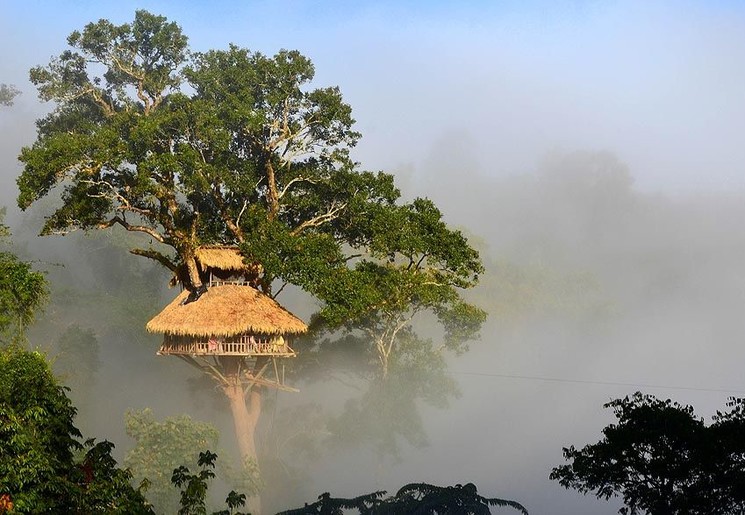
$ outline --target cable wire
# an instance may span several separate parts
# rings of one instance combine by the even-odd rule
[[[680,386],[659,385],[638,383],[615,382],[574,379],[556,378],[535,376],[493,373],[467,372],[452,372],[457,375],[467,375],[513,379],[532,380],[563,383],[586,384],[600,385],[658,389],[682,390],[723,393],[738,394],[745,395],[745,391],[733,389],[703,388]]]

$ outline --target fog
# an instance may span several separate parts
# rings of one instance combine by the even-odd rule
[[[270,53],[282,47],[298,49],[315,61],[318,85],[338,84],[354,110],[363,138],[354,155],[364,168],[394,172],[406,198],[430,196],[443,211],[448,222],[468,233],[488,269],[469,298],[490,313],[481,337],[464,355],[447,359],[462,394],[445,409],[421,405],[427,447],[404,446],[400,459],[381,465],[364,450],[329,451],[306,466],[307,483],[287,497],[297,507],[326,491],[347,497],[416,481],[446,484],[474,482],[482,494],[518,500],[533,514],[613,514],[621,505],[582,496],[548,480],[551,468],[563,463],[561,447],[595,442],[612,417],[602,404],[638,390],[694,406],[698,415],[709,417],[732,395],[745,395],[742,372],[745,355],[745,173],[745,71],[745,13],[736,2],[584,2],[511,2],[467,7],[331,3],[320,9],[308,3],[225,2],[206,7],[170,2],[81,3],[64,9],[43,3],[7,2],[0,5],[0,82],[13,83],[23,91],[12,108],[0,108],[0,206],[6,205],[18,252],[49,274],[53,300],[29,339],[54,354],[56,330],[74,321],[94,330],[101,346],[101,365],[90,398],[81,405],[80,421],[84,434],[114,440],[120,459],[132,443],[124,432],[124,411],[152,406],[158,417],[184,413],[215,423],[222,431],[221,445],[233,445],[229,414],[207,395],[195,393],[187,379],[196,375],[179,360],[155,356],[159,338],[145,333],[144,323],[176,294],[165,287],[168,275],[126,252],[120,234],[36,238],[45,206],[20,214],[15,206],[19,148],[34,141],[34,120],[45,113],[26,78],[28,69],[62,50],[66,34],[97,18],[130,21],[135,8],[146,8],[180,23],[195,49],[221,48],[231,41]],[[352,394],[337,384],[313,384],[298,394],[278,393],[277,408],[313,402],[333,412]],[[307,320],[316,305],[300,294],[278,299]]]

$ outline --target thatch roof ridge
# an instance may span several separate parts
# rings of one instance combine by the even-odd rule
[[[227,284],[219,286],[212,286],[197,301],[182,304],[190,292],[183,291],[157,315],[147,323],[146,329],[150,332],[192,336],[231,336],[246,333],[281,334],[301,334],[307,332],[306,324],[270,297],[249,286]]]
[[[207,245],[199,247],[195,251],[195,258],[204,270],[208,267],[226,270],[234,270],[238,271],[249,270],[253,267],[245,265],[239,248],[235,246],[221,245]]]

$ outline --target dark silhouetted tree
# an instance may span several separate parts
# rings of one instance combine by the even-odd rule
[[[283,511],[277,515],[341,515],[349,510],[355,510],[362,515],[487,515],[491,513],[490,506],[509,507],[527,515],[527,511],[521,504],[514,501],[496,498],[487,498],[478,494],[476,485],[471,484],[442,487],[425,483],[412,483],[401,488],[395,496],[384,498],[386,491],[379,491],[349,499],[331,497],[329,493],[322,494],[314,504],[307,504],[302,508]]]
[[[603,429],[603,440],[580,449],[564,448],[564,456],[570,463],[553,469],[549,477],[568,488],[603,499],[621,496],[626,506],[619,511],[623,514],[648,513],[652,515],[730,513],[745,513],[745,405],[741,399],[732,399],[728,404],[729,410],[715,415],[711,424],[707,426],[702,419],[695,417],[693,408],[637,392],[633,396],[608,402],[604,407],[613,409],[618,422]]]
[[[491,513],[489,506],[510,507],[526,515],[528,515],[527,510],[519,503],[509,500],[497,498],[487,498],[478,494],[477,488],[473,483],[443,487],[422,483],[412,483],[401,488],[396,495],[376,508],[376,513],[384,513],[406,515],[410,514],[433,515],[486,515]]]

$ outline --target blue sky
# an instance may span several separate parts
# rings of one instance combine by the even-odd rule
[[[93,2],[5,1],[0,26],[0,81],[18,83],[27,93],[22,100],[30,110],[34,94],[25,83],[27,70],[63,49],[67,33],[101,17],[122,23],[130,20],[135,9],[144,8],[181,23],[195,51],[224,47],[231,42],[270,54],[280,48],[298,48],[316,63],[318,84],[338,84],[352,105],[364,137],[357,157],[370,168],[384,168],[421,178],[426,157],[455,135],[472,151],[475,172],[492,176],[530,172],[547,151],[608,149],[628,163],[640,189],[674,193],[745,189],[745,151],[738,136],[745,130],[745,77],[741,63],[745,61],[745,2],[547,2],[397,2],[221,1],[208,2],[144,1]]]

